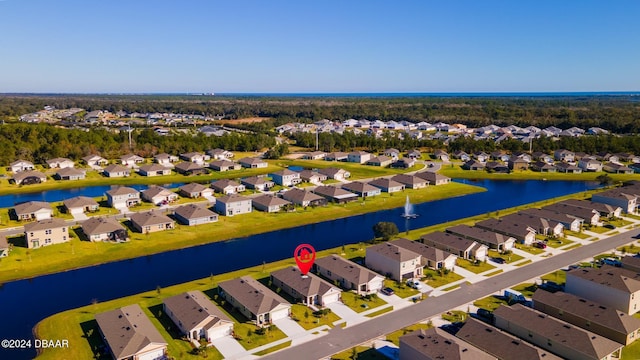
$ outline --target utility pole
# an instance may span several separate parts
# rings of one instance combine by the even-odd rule
[[[315,150],[318,151],[319,149],[319,132],[317,128],[316,129],[316,145]]]
[[[132,142],[131,127],[129,122],[128,127],[128,133],[129,145],[131,151],[132,149]]]

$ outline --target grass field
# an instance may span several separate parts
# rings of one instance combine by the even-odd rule
[[[342,294],[342,302],[347,306],[356,312],[360,313],[387,304],[387,303],[376,295],[366,298],[356,294],[350,291],[344,291]]]
[[[471,171],[462,169],[458,163],[453,163],[448,165],[444,165],[439,172],[444,175],[454,178],[475,179],[513,180],[565,180],[588,181],[596,181],[596,177],[605,173],[599,173],[587,172],[578,174],[566,173],[545,173],[528,170],[519,170],[508,174],[494,173],[490,173],[486,171]],[[636,174],[607,174],[612,178],[614,182],[631,180],[636,179],[640,179],[640,175]]]
[[[424,269],[425,280],[426,284],[433,288],[437,288],[450,283],[463,279],[462,276],[451,271],[445,274],[445,273],[440,274],[440,273],[434,270],[430,269]]]
[[[468,260],[457,258],[456,261],[456,265],[462,267],[462,268],[477,274],[490,270],[496,267],[486,262],[476,261],[477,262],[472,262]]]

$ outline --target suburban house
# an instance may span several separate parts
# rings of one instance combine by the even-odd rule
[[[281,211],[282,207],[291,204],[291,202],[275,196],[269,194],[265,194],[257,197],[252,198],[252,206],[257,210],[266,212],[271,213]]]
[[[457,225],[446,229],[446,232],[465,238],[473,240],[485,245],[490,249],[494,249],[500,251],[505,251],[510,250],[514,247],[516,240],[515,238],[482,228],[466,225]]]
[[[415,149],[408,151],[406,157],[413,159],[421,159],[422,154],[421,153],[419,150]]]
[[[139,167],[138,171],[140,175],[149,177],[154,176],[172,175],[171,174],[171,169],[159,164],[149,164],[147,165],[143,165]]]
[[[393,180],[402,184],[407,188],[414,189],[418,189],[423,188],[427,186],[427,181],[419,177],[411,175],[403,174],[398,174],[390,178]]]
[[[210,168],[216,171],[222,171],[239,170],[243,167],[239,164],[225,159],[220,159],[222,160],[217,160],[210,163],[209,164],[209,168]]]
[[[55,159],[50,159],[46,161],[48,167],[51,168],[64,168],[71,167],[71,169],[75,165],[73,161],[67,158],[53,158]]]
[[[565,291],[580,297],[591,300],[624,312],[628,314],[634,314],[640,310],[640,274],[627,269],[604,265],[600,268],[581,268],[568,271],[566,275]]]
[[[131,173],[130,169],[118,164],[111,164],[113,165],[106,166],[103,170],[103,174],[107,177],[113,178],[118,177],[126,177],[130,175]]]
[[[69,240],[68,225],[65,220],[58,218],[48,218],[50,219],[40,220],[28,223],[24,225],[24,231],[27,247],[31,249],[66,242]]]
[[[174,192],[163,187],[157,186],[150,186],[149,188],[141,192],[141,196],[144,201],[150,202],[156,205],[166,205],[175,201],[179,198],[178,194]]]
[[[10,179],[14,184],[19,185],[25,185],[36,184],[46,182],[46,175],[42,172],[31,170],[24,170],[26,171],[21,171],[14,174]]]
[[[174,209],[174,215],[178,222],[182,224],[191,226],[196,225],[210,223],[218,221],[218,214],[200,205],[191,203],[186,205],[181,206]]]
[[[528,162],[524,159],[520,157],[512,156],[509,160],[507,164],[510,170],[514,171],[519,170],[527,170],[529,166],[529,162]]]
[[[417,253],[389,242],[385,242],[371,246],[366,248],[366,254],[365,261],[368,268],[380,274],[387,276],[392,279],[401,282],[406,279],[421,278],[423,274],[422,270],[423,269],[421,255]]]
[[[247,168],[265,168],[269,165],[268,164],[267,162],[261,159],[248,157],[246,157],[239,160],[238,161],[238,162],[242,167]]]
[[[89,241],[115,241],[119,242],[126,241],[128,237],[128,233],[121,223],[110,217],[92,217],[82,223],[81,226],[83,232]]]
[[[236,194],[229,194],[216,199],[214,210],[218,213],[225,216],[231,216],[249,213],[252,212],[252,199],[248,197],[241,196]]]
[[[390,165],[393,161],[393,159],[384,155],[380,155],[382,156],[374,157],[370,158],[366,163],[368,165],[382,167],[386,167]]]
[[[451,182],[451,178],[448,177],[434,172],[424,171],[426,172],[419,172],[415,173],[415,176],[422,179],[427,181],[427,185],[443,185],[447,184]]]
[[[462,150],[456,150],[451,154],[452,158],[461,160],[461,161],[465,162],[470,160],[471,158],[471,156],[469,154]]]
[[[351,174],[350,173],[350,172],[343,169],[335,168],[323,168],[318,170],[318,174],[319,173],[326,176],[327,178],[336,180],[341,181],[349,178]]]
[[[463,163],[461,167],[462,169],[467,170],[477,171],[484,170],[486,166],[486,164],[473,159],[472,159]]]
[[[179,161],[179,157],[174,155],[170,155],[166,153],[162,153],[154,156],[153,159],[154,163],[167,167],[173,167],[173,163]]]
[[[231,152],[223,149],[217,148],[215,149],[207,150],[206,152],[210,157],[212,159],[220,160],[229,159],[234,157],[234,154]]]
[[[534,309],[542,312],[609,339],[625,345],[628,345],[640,337],[640,319],[630,315],[611,307],[607,307],[597,302],[591,301],[569,293],[563,292],[557,292],[553,293],[542,290],[536,290],[532,298]]]
[[[603,165],[603,170],[606,172],[617,174],[633,174],[634,170],[624,165],[618,163],[608,162]]]
[[[562,358],[527,342],[519,338],[502,331],[477,319],[469,316],[460,330],[456,333],[456,337],[499,359],[515,359],[548,360],[561,360]]]
[[[572,199],[568,199],[561,202],[557,204],[565,204],[577,207],[580,207],[588,209],[597,211],[600,215],[600,217],[606,218],[615,217],[619,217],[623,211],[621,207],[592,201],[584,200]]]
[[[501,173],[509,173],[510,171],[509,167],[506,164],[499,162],[494,161],[490,161],[485,164],[485,169],[490,172]]]
[[[560,163],[556,163],[555,166],[558,172],[567,173],[582,173],[582,168],[579,167],[572,164],[561,162]]]
[[[544,209],[531,208],[520,211],[520,213],[530,215],[544,219],[549,221],[561,223],[568,230],[576,232],[580,232],[583,223],[583,219],[579,219],[575,217],[570,216],[564,213],[560,213]]]
[[[574,162],[575,160],[575,155],[573,152],[563,149],[559,149],[554,152],[554,159],[557,161],[570,162]]]
[[[261,327],[271,324],[274,320],[285,319],[290,316],[291,304],[259,282],[255,279],[249,276],[245,276],[219,283],[218,288],[219,295],[246,317],[255,322],[256,326]]]
[[[128,187],[119,187],[114,189],[108,190],[106,193],[107,201],[108,205],[114,208],[120,209],[129,207],[140,204],[140,194],[138,190]]]
[[[315,260],[314,267],[317,273],[332,281],[336,281],[344,290],[355,290],[358,295],[364,295],[376,293],[383,287],[383,283],[384,277],[360,265],[336,255],[330,255],[330,256],[319,258]]]
[[[79,196],[70,198],[63,201],[63,205],[66,213],[74,215],[81,214],[87,212],[94,212],[99,210],[99,205],[95,199],[89,197],[83,196]]]
[[[162,336],[144,313],[138,304],[133,304],[114,310],[98,314],[95,317],[100,332],[108,348],[114,359],[118,360],[141,359],[164,359],[166,356],[167,344]]]
[[[319,160],[324,159],[327,154],[325,152],[319,151],[316,151],[312,152],[306,153],[302,155],[302,159],[311,160]]]
[[[398,239],[390,242],[392,244],[418,254],[421,255],[421,260],[422,266],[437,270],[442,269],[450,270],[454,269],[455,263],[457,257],[453,254],[431,246],[426,245],[420,242],[410,240],[403,238]]]
[[[25,171],[34,170],[34,165],[32,162],[24,160],[19,160],[12,162],[9,167],[12,172],[15,173]]]
[[[568,323],[519,304],[510,306],[501,306],[493,312],[495,319],[495,326],[529,342],[566,359],[576,359],[611,360],[619,357],[623,345],[616,342]]]
[[[347,161],[348,157],[348,154],[343,152],[334,152],[326,154],[324,160],[329,161]]]
[[[271,273],[271,278],[273,286],[280,289],[293,298],[305,305],[325,306],[339,301],[341,296],[341,290],[337,287],[315,275],[309,272],[305,277],[296,266],[291,266]]]
[[[176,172],[177,172],[184,175],[194,175],[207,174],[207,170],[201,165],[196,163],[190,162],[183,162],[176,164],[174,168]]]
[[[587,157],[583,158],[578,161],[578,167],[582,169],[583,171],[588,172],[599,172],[603,170],[603,166],[601,162],[593,158]]]
[[[399,337],[399,360],[437,360],[441,359],[452,360],[497,360],[497,357],[488,354],[472,345],[437,327],[426,329],[420,329]]]
[[[263,176],[253,176],[242,179],[241,178],[241,182],[246,188],[251,189],[263,191],[267,191],[272,188],[276,184],[274,182]]]
[[[227,179],[222,179],[211,183],[211,187],[215,192],[225,194],[232,194],[241,192],[245,190],[245,186],[233,180]]]
[[[401,168],[406,169],[410,168],[414,166],[416,162],[414,159],[410,158],[406,157],[408,158],[403,158],[393,162],[390,167],[397,168]]]
[[[131,214],[130,218],[133,228],[138,232],[147,234],[149,233],[173,229],[175,225],[174,221],[170,218],[163,214],[155,211],[151,211],[147,212],[139,212]]]
[[[454,254],[464,259],[482,261],[486,259],[488,251],[488,247],[475,241],[475,240],[465,238],[449,233],[438,231],[421,236],[420,241],[426,245],[435,247]]]
[[[449,162],[450,158],[448,153],[446,151],[439,149],[434,151],[434,158],[443,162]]]
[[[314,183],[319,183],[323,181],[327,180],[327,176],[316,171],[308,170],[303,170],[299,172],[300,174],[300,179],[303,181]]]
[[[89,155],[82,158],[85,163],[89,166],[103,166],[108,164],[108,160],[98,155]]]
[[[210,160],[210,156],[202,153],[196,152],[191,152],[187,153],[179,154],[179,158],[182,160],[194,163],[201,165],[204,165],[205,161],[206,161]]]
[[[373,155],[369,153],[364,151],[355,151],[348,153],[347,160],[347,162],[351,162],[356,163],[363,164],[370,160],[372,156]]]
[[[167,298],[163,300],[163,306],[164,312],[187,338],[190,341],[199,345],[199,340],[204,339],[209,343],[216,339],[232,334],[234,326],[234,322],[227,317],[219,308],[208,299],[204,293],[200,291],[190,291]]]
[[[71,167],[63,167],[56,171],[55,178],[61,180],[80,180],[85,179],[86,175],[86,171],[82,169],[78,169]]]
[[[532,170],[538,172],[546,172],[551,173],[555,172],[559,170],[557,166],[552,164],[551,164],[541,161],[536,161],[530,165],[531,169]],[[565,165],[571,166],[571,165],[564,163],[559,163],[558,165],[564,164]]]
[[[559,237],[563,234],[564,226],[563,224],[557,221],[545,219],[522,212],[507,215],[500,218],[505,222],[510,222],[526,226],[533,228],[536,232],[538,234],[546,236]]]
[[[186,197],[192,198],[209,197],[213,196],[213,189],[204,185],[196,183],[189,183],[179,187],[179,194]]]
[[[0,235],[0,258],[5,257],[7,257],[10,251],[9,243],[4,235]]]
[[[533,152],[532,155],[533,160],[542,161],[546,163],[553,163],[554,161],[553,157],[545,153],[540,151],[535,151],[537,152]]]
[[[362,182],[356,181],[349,183],[342,185],[342,188],[356,194],[356,195],[364,198],[374,196],[381,195],[381,189],[372,185]]]
[[[496,219],[492,219],[484,220],[476,223],[475,226],[481,228],[515,238],[518,241],[526,245],[530,245],[535,241],[536,229],[529,226],[508,220]]]
[[[335,186],[317,186],[312,192],[325,198],[326,198],[328,202],[339,203],[339,204],[357,200],[359,196],[351,192]]]
[[[384,192],[391,193],[401,191],[405,189],[405,185],[401,183],[391,179],[385,178],[378,178],[380,179],[375,179],[368,182],[369,184],[379,188]]]
[[[283,186],[292,186],[300,183],[302,180],[300,177],[300,173],[287,169],[285,169],[271,174],[272,179],[274,183]]]
[[[322,206],[327,204],[327,199],[323,197],[308,191],[296,188],[292,188],[282,194],[282,198],[293,203],[304,207],[309,206]]]
[[[591,201],[610,205],[620,207],[624,213],[636,213],[638,206],[638,196],[633,193],[638,191],[628,191],[624,188],[617,188],[602,192],[593,194],[591,200]]]
[[[28,220],[26,221],[35,220],[41,220],[50,219],[53,215],[53,210],[51,206],[48,202],[34,201],[29,201],[27,202],[19,203],[14,206],[14,210],[17,220],[19,221]]]
[[[570,217],[580,220],[580,222],[592,225],[597,225],[600,221],[600,213],[591,207],[591,209],[582,207],[575,206],[565,203],[556,203],[554,204],[548,205],[542,208],[544,210],[550,211],[562,214],[565,214]]]
[[[401,154],[399,150],[394,148],[388,148],[390,149],[386,149],[383,153],[385,157],[386,156],[392,158],[393,161],[398,160]]]
[[[121,164],[124,166],[128,167],[132,167],[136,165],[144,162],[144,158],[134,154],[128,154],[120,157]]]

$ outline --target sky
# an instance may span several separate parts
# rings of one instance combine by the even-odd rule
[[[481,92],[639,91],[640,83],[640,1],[476,0],[409,0],[324,0],[320,1],[248,0],[0,0],[0,93],[177,93],[190,92],[243,93]]]

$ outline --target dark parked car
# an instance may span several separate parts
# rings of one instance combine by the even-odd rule
[[[539,286],[540,288],[550,292],[554,292],[561,291],[564,289],[564,286],[556,283],[552,281],[547,281],[545,282]]]
[[[539,241],[534,243],[534,247],[535,247],[542,249],[546,249],[547,245],[543,242],[541,241]]]
[[[605,228],[612,229],[616,229],[616,226],[612,224],[604,224],[603,227]]]
[[[502,258],[500,257],[494,257],[490,259],[492,260],[492,261],[499,264],[503,264],[507,262]]]
[[[492,312],[486,309],[480,308],[479,308],[476,313],[478,317],[483,318],[481,319],[489,320],[489,321],[493,320],[493,316],[494,316]]]
[[[394,294],[394,290],[388,287],[381,289],[381,293],[385,295],[392,295]]]

